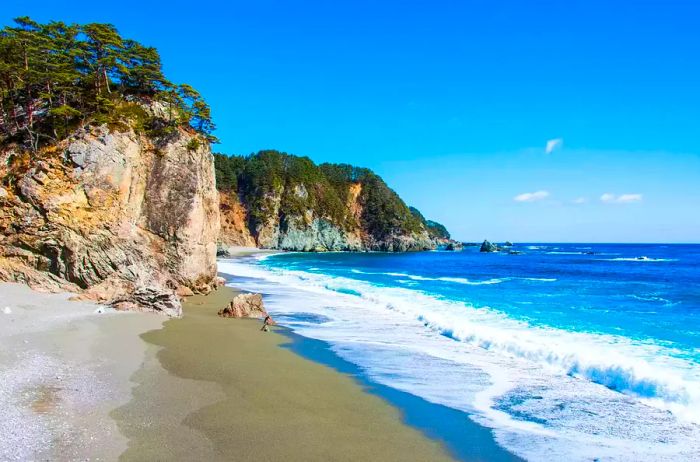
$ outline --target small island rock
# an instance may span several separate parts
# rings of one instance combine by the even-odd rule
[[[497,245],[492,243],[485,239],[480,248],[480,252],[487,252],[485,253],[497,252],[500,250],[498,246]]]

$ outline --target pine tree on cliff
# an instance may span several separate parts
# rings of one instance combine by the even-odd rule
[[[215,127],[212,122],[210,108],[198,92],[188,85],[176,85],[168,81],[162,73],[160,57],[155,49],[122,37],[114,26],[107,24],[68,25],[61,22],[38,23],[27,17],[15,18],[15,25],[0,30],[0,143],[12,141],[21,143],[34,152],[41,143],[58,141],[79,125],[91,123],[117,123],[122,119],[139,113],[136,107],[138,101],[158,100],[168,105],[170,114],[165,127],[150,120],[142,121],[143,128],[155,135],[171,132],[178,125],[187,125],[210,141],[216,141],[212,134]]]
[[[123,51],[123,42],[113,25],[107,24],[89,24],[82,27],[86,40],[80,44],[84,52],[79,55],[79,63],[88,71],[88,75],[92,75],[98,104],[100,103],[100,95],[105,91],[111,94],[110,83],[112,79],[110,73],[119,79],[118,68]]]

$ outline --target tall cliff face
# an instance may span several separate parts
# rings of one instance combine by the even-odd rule
[[[124,308],[160,310],[173,316],[180,313],[179,294],[209,291],[216,276],[216,242],[219,231],[219,200],[215,182],[213,159],[207,143],[192,142],[197,135],[182,128],[158,143],[130,129],[119,132],[102,127],[79,130],[63,141],[30,154],[11,147],[0,150],[0,279],[25,282],[38,289],[75,291],[85,297]]]
[[[405,251],[435,249],[437,242],[423,218],[415,216],[395,192],[371,171],[346,165],[316,165],[309,159],[272,151],[264,151],[248,157],[231,157],[216,155],[217,185],[220,189],[222,226],[220,237],[221,252],[226,252],[227,247],[253,244],[262,248],[301,251]]]

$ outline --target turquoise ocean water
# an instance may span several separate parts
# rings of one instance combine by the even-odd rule
[[[264,293],[269,310],[281,324],[303,336],[327,342],[335,354],[359,367],[372,381],[463,412],[470,419],[493,430],[497,442],[511,452],[531,460],[700,460],[700,245],[538,244],[515,244],[520,255],[478,253],[478,248],[468,247],[462,252],[288,254],[220,261],[220,272],[230,275],[237,286]]]

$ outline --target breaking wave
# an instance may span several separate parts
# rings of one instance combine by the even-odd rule
[[[700,368],[695,361],[677,356],[669,345],[608,334],[579,332],[530,324],[489,306],[478,306],[412,288],[416,286],[389,286],[348,277],[221,260],[219,271],[240,277],[237,286],[270,294],[270,313],[283,319],[294,319],[297,312],[302,314],[291,326],[301,334],[329,342],[340,356],[361,366],[376,381],[473,415],[480,422],[495,429],[499,442],[521,456],[537,460],[554,455],[557,460],[590,460],[604,454],[603,459],[693,460],[700,450],[695,442],[700,440]],[[374,272],[352,269],[349,274],[388,276],[410,280],[440,280],[461,284],[498,284],[513,278],[506,277],[475,281],[464,278],[431,278],[400,272]],[[671,454],[659,434],[673,434],[682,450]],[[316,316],[329,321],[321,324],[304,320]],[[518,278],[544,282],[557,281],[553,278]],[[628,434],[634,421],[635,434]]]
[[[379,275],[403,278],[407,278],[416,281],[437,281],[448,282],[466,285],[486,285],[497,284],[511,280],[524,280],[546,282],[554,282],[557,278],[513,277],[493,278],[482,280],[471,280],[467,278],[459,277],[431,277],[395,272],[369,272],[355,269],[351,269],[350,272],[357,274],[372,275]]]
[[[274,271],[257,270],[253,276],[271,279],[279,283],[316,291],[323,290],[358,298],[357,303],[371,303],[374,309],[399,312],[420,322],[426,327],[446,337],[506,356],[531,361],[554,369],[561,373],[583,378],[617,391],[643,398],[653,398],[656,405],[668,410],[685,408],[700,422],[700,381],[688,381],[676,370],[687,371],[696,365],[668,356],[664,365],[648,358],[658,358],[665,347],[632,342],[628,338],[599,334],[583,334],[560,329],[536,327],[510,318],[500,311],[487,307],[480,308],[430,295],[416,290],[398,287],[379,287],[365,281],[290,270]],[[400,273],[375,273],[408,277],[412,279],[447,280],[451,282],[482,284],[501,283],[503,279],[474,282],[459,278],[428,278]],[[220,264],[220,271],[227,272],[225,264]],[[535,280],[553,281],[547,278],[528,278]]]

